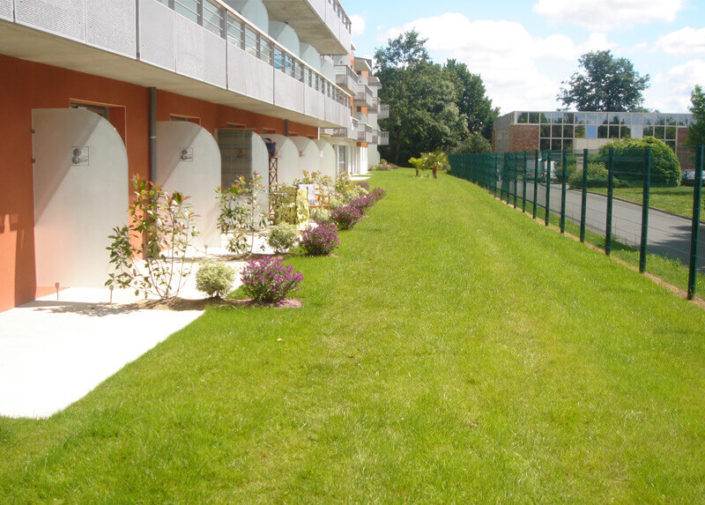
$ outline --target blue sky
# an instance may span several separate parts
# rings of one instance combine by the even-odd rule
[[[562,82],[578,71],[578,56],[592,50],[610,49],[616,56],[630,59],[639,73],[651,75],[651,87],[645,94],[645,106],[665,112],[688,112],[691,90],[695,84],[705,85],[705,0],[452,0],[426,1],[341,0],[353,23],[353,39],[359,56],[371,57],[377,47],[384,46],[389,38],[415,27],[428,40],[427,47],[437,63],[452,58],[465,62],[473,72],[481,75],[495,106],[499,106],[503,113],[521,109],[554,110],[561,105],[555,99]]]

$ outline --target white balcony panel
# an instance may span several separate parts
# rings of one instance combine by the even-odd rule
[[[183,75],[197,79],[203,80],[205,67],[204,60],[204,55],[205,47],[202,27],[180,15],[176,15],[176,72]]]
[[[136,5],[135,0],[91,0],[86,3],[86,42],[97,47],[127,56],[132,58],[136,58]]]
[[[337,14],[334,9],[334,6],[328,1],[326,1],[325,12],[325,21],[329,28],[333,33],[336,38],[340,39],[340,27],[341,23],[339,18]]]
[[[325,0],[308,0],[311,5],[322,20],[325,20],[326,12],[326,7],[329,1]]]
[[[227,59],[226,52],[226,41],[220,37],[206,30],[203,30],[205,52],[204,56],[205,66],[204,80],[209,83],[218,86],[222,88],[226,88],[226,83],[227,69],[225,63]]]
[[[85,31],[84,4],[83,0],[16,0],[15,10],[17,23],[25,25],[78,41],[85,42]]]
[[[346,28],[342,22],[340,22],[340,41],[343,46],[349,50],[350,50],[352,41],[351,32]]]
[[[274,68],[263,61],[231,44],[228,44],[228,89],[238,93],[267,103],[272,104],[274,100]]]
[[[300,113],[304,113],[304,84],[289,76],[280,70],[274,71],[274,104]]]
[[[175,12],[164,5],[155,0],[140,0],[139,8],[140,14],[139,30],[140,34],[140,60],[145,62],[174,72],[176,68],[175,41]]]
[[[325,99],[324,95],[312,88],[306,86],[304,91],[305,97],[305,115],[312,116],[324,120],[325,118]]]
[[[338,104],[339,117],[340,121],[338,124],[345,125],[349,125],[351,120],[351,111],[350,107],[342,104]]]
[[[331,123],[338,124],[339,116],[337,107],[338,103],[334,100],[328,97],[325,97],[325,120]],[[339,126],[345,126],[344,124]]]
[[[0,19],[4,19],[12,21],[13,19],[13,0],[0,0]]]

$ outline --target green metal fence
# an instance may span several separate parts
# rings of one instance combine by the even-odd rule
[[[690,300],[695,296],[698,282],[705,280],[705,260],[701,240],[705,240],[705,229],[701,222],[703,169],[705,149],[701,144],[695,150],[692,168],[681,173],[674,159],[650,148],[629,150],[604,149],[599,151],[540,151],[493,154],[450,155],[451,174],[480,185],[502,200],[548,225],[555,224],[561,233],[570,232],[579,237],[582,242],[589,242],[602,248],[607,255],[613,255],[633,264],[643,273],[648,271],[686,290]]]

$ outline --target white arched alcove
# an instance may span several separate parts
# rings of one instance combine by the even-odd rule
[[[263,134],[262,138],[271,140],[276,143],[276,152],[278,160],[278,183],[292,185],[295,179],[299,179],[303,176],[300,167],[300,161],[299,150],[290,137],[272,134]]]
[[[103,287],[110,271],[108,248],[113,228],[128,223],[128,162],[125,146],[119,134],[107,120],[95,113],[80,109],[38,109],[32,111],[34,166],[33,170],[34,190],[35,246],[37,287],[53,287],[57,282],[63,287]]]
[[[269,21],[269,35],[298,57],[300,55],[300,43],[299,38],[295,30],[289,25],[285,23],[277,21]]]
[[[301,172],[305,171],[309,173],[320,171],[320,150],[314,141],[305,137],[291,137],[299,152],[299,168]]]
[[[320,72],[328,79],[333,82],[336,82],[336,77],[335,68],[332,61],[327,59],[323,58],[320,63]]]
[[[269,17],[268,12],[262,0],[224,0],[225,3],[241,14],[255,25],[266,33],[269,33]]]
[[[196,124],[183,121],[157,122],[157,182],[168,192],[180,192],[190,199],[186,201],[191,205],[191,209],[197,216],[195,224],[201,234],[193,240],[194,247],[221,247],[220,232],[217,225],[219,206],[216,190],[221,184],[221,155],[216,141],[208,131]]]
[[[325,176],[336,178],[336,155],[334,147],[328,142],[324,140],[315,140],[314,143],[318,146],[320,153],[319,160],[320,158],[320,166],[319,171]]]

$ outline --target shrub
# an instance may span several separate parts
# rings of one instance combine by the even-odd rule
[[[290,291],[299,290],[299,283],[304,280],[302,274],[294,271],[291,265],[284,266],[282,258],[269,258],[248,261],[241,277],[244,292],[257,303],[275,303],[284,299]]]
[[[374,199],[375,201],[379,201],[387,195],[387,192],[383,189],[379,187],[375,187],[368,195],[368,197]]]
[[[369,183],[366,181],[358,181],[357,183],[356,181],[356,186],[361,187],[367,191],[368,193],[371,189]]]
[[[616,170],[624,182],[635,182],[640,184],[643,179],[644,169],[642,158],[645,147],[651,147],[652,156],[651,173],[651,181],[653,186],[679,186],[682,176],[681,168],[677,157],[671,148],[664,142],[653,137],[648,136],[641,139],[626,139],[609,142],[600,148],[600,155],[604,157],[608,156],[610,147],[615,149],[616,163]],[[628,160],[624,161],[619,160],[620,157],[635,157],[635,161]]]
[[[268,239],[268,244],[278,253],[284,253],[294,246],[299,236],[298,228],[294,225],[286,223],[280,223],[271,230]]]
[[[331,222],[331,212],[326,209],[322,208],[316,208],[311,213],[311,218],[314,222],[319,223],[327,223]]]
[[[231,289],[235,276],[235,270],[231,267],[223,263],[213,262],[209,261],[201,264],[196,274],[196,288],[200,291],[205,293],[211,297],[216,297],[220,298],[224,295]]]
[[[335,208],[331,214],[331,218],[337,225],[340,230],[348,230],[353,228],[362,218],[362,214],[359,209],[351,205]]]
[[[587,188],[603,188],[608,187],[608,171],[604,163],[592,162],[594,163],[588,163],[588,169]],[[567,181],[571,188],[582,188],[583,184],[583,171],[581,167],[572,172]],[[614,187],[623,187],[627,185],[615,177],[613,180]]]
[[[310,255],[327,255],[331,253],[339,243],[336,226],[332,223],[326,223],[313,227],[309,227],[303,231],[301,241],[302,246],[305,252]]]
[[[367,195],[363,195],[355,198],[350,201],[349,206],[356,208],[361,214],[365,214],[368,209],[376,202]]]

